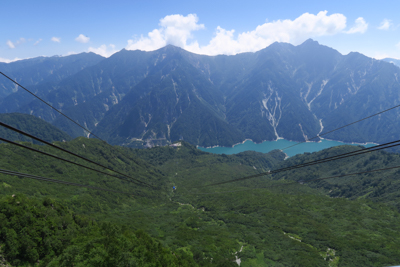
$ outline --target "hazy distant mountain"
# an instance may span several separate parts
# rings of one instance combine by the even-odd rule
[[[391,63],[392,63],[397,66],[400,67],[400,60],[398,59],[388,58],[383,59],[381,60]]]
[[[31,59],[21,60],[9,63],[0,63],[0,71],[16,81],[36,94],[43,96],[53,90],[53,86],[62,80],[88,67],[96,64],[103,60],[103,57],[94,53],[83,53],[62,57],[55,56],[51,57],[40,57]],[[0,74],[0,112],[14,112],[20,107],[34,100],[30,94],[20,88]]]
[[[113,143],[128,143],[131,138],[178,140],[182,138],[194,144],[213,144],[228,145],[242,141],[244,136],[237,128],[229,124],[225,119],[222,105],[223,101],[223,94],[197,69],[186,61],[180,50],[174,47],[168,47],[162,50],[167,53],[146,78],[133,88],[118,105],[113,106],[94,131]]]
[[[103,138],[115,144],[128,144],[135,140],[163,140],[167,142],[183,139],[195,144],[205,146],[235,144],[248,138],[258,142],[283,138],[300,141],[316,135],[322,131],[328,131],[398,104],[400,100],[400,69],[394,65],[380,60],[375,60],[358,53],[343,55],[331,48],[321,45],[311,39],[298,46],[282,43],[275,43],[257,53],[245,53],[232,56],[207,56],[194,54],[173,46],[168,46],[152,52],[123,50],[52,85],[42,97]],[[400,113],[397,109],[388,113],[328,135],[327,138],[352,142],[384,142],[395,138],[400,127],[395,123]],[[86,134],[82,130],[67,121],[36,100],[17,108],[19,112],[29,113],[45,119],[74,136]]]

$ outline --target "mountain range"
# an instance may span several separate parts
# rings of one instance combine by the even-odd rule
[[[286,43],[274,43],[264,49],[254,53],[246,53],[230,56],[223,55],[215,56],[198,55],[170,45],[152,52],[121,50],[107,59],[89,52],[65,57],[38,58],[0,64],[0,70],[31,90],[76,121],[110,143],[138,147],[145,145],[163,144],[183,139],[195,145],[206,146],[230,146],[248,139],[258,142],[280,138],[301,141],[400,104],[400,68],[388,62],[373,59],[355,52],[344,55],[333,49],[310,39],[297,46]],[[17,88],[11,82],[0,78],[0,113],[18,112],[30,114],[43,119],[74,137],[88,134],[50,109],[23,90]],[[386,113],[330,134],[323,137],[349,142],[372,142],[381,143],[394,140],[399,132],[400,126],[394,123],[400,115],[400,111],[396,109]]]

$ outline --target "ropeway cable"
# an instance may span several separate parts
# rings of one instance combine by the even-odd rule
[[[265,172],[253,175],[235,179],[223,182],[216,183],[208,185],[201,187],[205,187],[219,185],[234,182],[250,179],[259,177],[271,174],[273,174],[294,169],[305,167],[317,164],[319,164],[331,161],[345,158],[371,152],[396,146],[400,145],[400,140],[398,140],[396,144],[389,146],[383,146],[387,144],[378,145],[381,147],[373,150],[370,150],[373,148],[366,148],[361,150],[350,152],[335,156],[315,161],[288,167],[279,169],[273,171]],[[375,148],[377,147],[372,147]]]
[[[103,140],[91,132],[89,130],[73,120],[68,116],[63,113],[59,110],[51,105],[41,98],[15,81],[8,76],[2,72],[0,72],[0,74],[1,74],[8,79],[35,97],[48,106],[66,118],[81,128],[85,131],[91,134],[101,140]]]
[[[314,179],[306,180],[297,181],[296,183],[303,182],[301,183],[306,183],[321,180],[323,180],[337,178],[354,175],[369,173],[381,171],[391,170],[392,169],[396,169],[400,168],[400,166],[393,166],[395,167],[391,167],[378,169],[367,171],[360,172],[347,174],[333,176],[322,178],[318,178]]]
[[[32,95],[51,108],[81,128],[85,131],[97,138],[103,142],[109,145],[106,141],[102,139],[98,136],[93,133],[85,127],[81,125],[72,119],[68,116],[63,113],[59,110],[51,105],[41,98],[26,88],[17,82],[12,79],[8,76],[2,72],[0,72],[2,75],[14,83],[19,86],[30,94]],[[131,158],[121,151],[117,151],[120,153],[124,155],[129,158]],[[111,147],[114,149],[115,149],[112,145]]]
[[[0,169],[0,173],[8,175],[12,175],[22,177],[29,178],[42,181],[49,182],[57,183],[61,184],[68,185],[83,187],[90,188],[90,189],[106,191],[116,193],[120,193],[129,195],[133,195],[128,193],[120,191],[117,191],[109,189],[100,188],[88,185],[85,185],[77,183],[69,182],[53,179],[43,177],[34,175],[16,172],[2,169]]]
[[[383,144],[368,148],[366,148],[350,152],[345,153],[338,155],[322,159],[310,162],[288,167],[273,171],[270,173],[274,173],[293,169],[298,168],[309,166],[321,163],[323,163],[335,160],[363,154],[372,152],[397,146],[400,145],[400,140],[396,140],[388,143]]]
[[[400,145],[400,140],[395,141],[375,146],[370,148],[366,148],[359,150],[342,154],[335,156],[306,163],[296,165],[292,166],[271,171],[261,173],[253,175],[222,182],[212,184],[198,187],[197,188],[207,187],[212,186],[241,181],[258,177],[290,170],[309,166],[323,163],[331,161],[345,158],[359,155],[388,148],[394,147]]]
[[[393,166],[395,167],[391,167],[378,169],[368,171],[364,171],[360,172],[347,174],[332,176],[321,178],[312,179],[306,180],[300,180],[292,182],[276,184],[264,187],[253,188],[249,188],[236,190],[222,191],[218,192],[200,193],[194,193],[190,192],[185,194],[194,195],[206,195],[215,194],[230,193],[260,189],[266,189],[274,187],[279,187],[297,184],[302,184],[316,181],[323,180],[338,178],[356,175],[376,172],[389,170],[394,169],[399,169],[400,167],[400,166]]]
[[[64,161],[68,163],[73,164],[77,166],[85,168],[96,172],[106,175],[123,180],[124,181],[128,181],[137,184],[137,182],[136,182],[119,177],[93,168],[65,159],[62,158],[33,148],[14,142],[0,137],[0,141],[3,141],[20,147],[26,149],[45,155],[56,159]]]
[[[362,121],[370,118],[381,114],[396,108],[400,107],[400,105],[396,105],[396,106],[390,108],[374,114],[356,121],[352,122],[348,124],[332,130],[324,133],[323,134],[319,134],[311,138],[307,139],[306,140],[290,146],[280,149],[282,151],[293,147],[309,141],[324,135],[328,134],[346,127]]]
[[[60,111],[52,106],[42,99],[12,79],[3,73],[1,71],[0,74],[1,74],[11,81],[19,86],[29,93],[34,96],[47,105],[77,125],[84,130],[96,137],[100,140],[104,142],[101,138],[91,132],[86,128],[82,126]],[[370,118],[396,108],[400,106],[400,105],[398,105],[391,108],[382,111],[364,118],[348,124],[322,134],[318,134],[318,135],[299,143],[290,146],[282,149],[280,150],[282,151],[300,144],[316,138],[338,130],[354,124],[359,122]],[[238,179],[220,183],[208,185],[206,186],[209,186],[231,182],[239,181],[240,180],[253,178],[265,175],[272,173],[276,173],[278,171],[273,171],[275,172],[268,172],[255,175]],[[389,146],[392,147],[394,146]],[[388,148],[390,147],[385,147]],[[316,164],[318,163],[313,163]],[[303,167],[305,166],[300,166]]]
[[[61,147],[55,145],[51,143],[39,138],[25,132],[2,122],[0,122],[0,126],[2,126],[6,128],[31,138],[35,140],[43,143],[47,145],[67,153],[79,158],[96,165],[114,172],[126,177],[146,185],[152,187],[151,185],[134,178],[131,177],[125,174],[118,171],[112,169],[96,162],[67,150]]]

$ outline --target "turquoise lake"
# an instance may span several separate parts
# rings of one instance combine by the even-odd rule
[[[203,151],[218,154],[235,154],[246,151],[255,151],[259,152],[266,153],[275,149],[283,149],[296,144],[299,142],[290,141],[284,139],[280,139],[276,141],[265,141],[261,143],[257,144],[249,140],[245,141],[244,143],[238,144],[232,147],[216,147],[208,148],[199,147],[197,148]],[[366,147],[371,147],[377,144],[372,143],[364,144],[353,144],[336,141],[322,139],[321,142],[310,142],[302,143],[293,147],[284,150],[283,152],[287,154],[290,157],[298,154],[302,154],[306,152],[316,152],[328,148],[341,145],[362,145]]]

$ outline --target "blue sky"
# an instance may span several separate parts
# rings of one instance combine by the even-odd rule
[[[43,56],[64,55],[92,51],[107,57],[123,48],[151,51],[169,44],[174,44],[192,52],[211,55],[220,54],[233,54],[260,50],[275,41],[288,42],[297,45],[309,38],[336,49],[343,54],[356,51],[375,58],[391,57],[400,59],[400,1],[249,1],[86,1],[38,1],[2,1],[0,24],[0,61],[7,62],[11,60]]]

